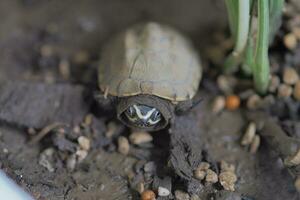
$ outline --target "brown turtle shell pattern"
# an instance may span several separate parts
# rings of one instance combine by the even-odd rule
[[[202,70],[198,56],[196,52],[193,48],[189,40],[188,40],[176,31],[169,27],[152,22],[149,23],[137,25],[118,35],[105,45],[103,49],[99,69],[99,84],[102,91],[106,91],[109,95],[121,97],[132,96],[142,94],[153,95],[170,100],[175,103],[193,98],[197,91],[201,77]]]

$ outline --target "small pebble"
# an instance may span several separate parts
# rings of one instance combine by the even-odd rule
[[[59,70],[60,75],[66,80],[68,80],[69,79],[71,74],[70,69],[70,64],[68,60],[67,59],[63,59],[61,60],[60,60],[58,68]]]
[[[131,181],[136,175],[133,171],[131,171],[131,170],[127,172],[127,178]]]
[[[292,33],[289,33],[285,35],[283,39],[284,45],[290,50],[294,50],[296,48],[297,44],[297,40],[296,36]]]
[[[223,96],[217,96],[214,100],[212,106],[212,112],[214,113],[218,113],[224,109],[225,107],[225,97]]]
[[[230,95],[226,97],[226,108],[229,110],[237,110],[235,109],[239,108],[240,104],[240,98],[238,96],[234,95]]]
[[[295,83],[299,80],[299,76],[297,72],[294,68],[290,67],[285,67],[283,73],[283,82],[288,85],[292,85],[297,84]]]
[[[274,75],[272,75],[270,81],[269,86],[268,88],[269,92],[276,92],[277,89],[280,84],[280,78],[278,76]]]
[[[77,52],[76,53],[73,59],[74,63],[77,64],[81,65],[82,64],[86,64],[89,60],[89,58],[90,56],[88,52],[84,50],[81,50]]]
[[[169,196],[170,195],[170,191],[166,188],[159,186],[158,189],[158,196],[163,196],[161,197]]]
[[[117,128],[117,124],[114,122],[112,121],[108,123],[107,127],[107,131],[105,132],[105,136],[108,138],[112,138],[112,137],[116,132]]]
[[[55,23],[50,23],[46,25],[46,30],[48,33],[55,34],[58,32],[59,28],[57,24]]]
[[[77,159],[79,163],[83,161],[86,157],[88,154],[89,153],[85,150],[77,150],[76,153]]]
[[[276,101],[275,97],[271,94],[270,94],[266,96],[265,96],[262,101],[261,103],[261,107],[264,108],[269,107],[274,104],[276,103]]]
[[[153,138],[148,132],[134,132],[130,134],[129,138],[130,142],[137,145],[140,144],[150,142],[154,139]]]
[[[207,173],[205,180],[206,182],[210,183],[214,183],[218,182],[218,176],[213,170],[209,169],[205,172]]]
[[[180,190],[176,190],[175,193],[175,200],[190,200],[190,198],[189,194],[184,192]]]
[[[295,36],[299,41],[300,39],[300,27],[293,27],[293,30],[292,31]]]
[[[38,132],[33,128],[29,128],[28,131],[27,131],[29,135],[34,135]]]
[[[54,160],[53,155],[55,151],[53,148],[49,148],[45,149],[41,154],[40,153],[39,164],[44,167],[50,172],[54,172],[55,168],[54,170],[54,162],[53,164]]]
[[[144,192],[145,188],[144,183],[143,182],[139,182],[137,185],[137,192],[138,190],[139,194],[142,194]]]
[[[248,126],[244,135],[242,138],[241,143],[241,145],[245,146],[246,145],[250,145],[252,142],[255,136],[256,130],[256,126],[254,122],[251,122]]]
[[[221,172],[219,176],[219,181],[221,185],[222,185],[225,190],[234,191],[235,191],[235,183],[237,180],[237,178],[234,172],[230,171],[223,171],[225,172]]]
[[[144,171],[147,172],[154,172],[156,170],[156,166],[155,162],[151,161],[146,163],[145,163],[144,167]]]
[[[197,169],[195,170],[194,171],[194,177],[199,180],[203,180],[204,179],[206,175],[206,171]]]
[[[205,49],[205,54],[207,55],[207,59],[208,57],[213,63],[217,64],[222,62],[222,60],[224,60],[225,53],[224,52],[220,47],[221,46],[211,46]]]
[[[296,100],[300,101],[300,81],[297,81],[297,82],[294,87],[293,92],[293,96]]]
[[[195,194],[193,194],[190,199],[191,200],[201,200],[199,196]]]
[[[197,168],[201,170],[206,170],[210,168],[210,164],[207,162],[201,162]]]
[[[237,81],[234,77],[230,76],[220,75],[217,79],[217,83],[222,92],[226,93],[224,94],[229,94],[233,92],[233,88],[234,88],[237,82]]]
[[[252,94],[254,95],[251,95],[248,99],[246,104],[248,109],[250,110],[254,110],[259,108],[261,106],[262,102],[262,100],[260,96],[256,94]]]
[[[75,154],[71,154],[73,155],[69,156],[66,162],[67,169],[70,169],[68,170],[73,171],[75,169],[76,163],[77,162],[76,159],[76,155]]]
[[[84,124],[88,126],[90,126],[92,124],[93,116],[92,114],[87,114],[84,119]]]
[[[281,84],[278,89],[278,97],[290,97],[293,91],[292,87],[288,85],[284,84]]]
[[[155,200],[156,198],[156,197],[155,193],[151,190],[145,190],[141,195],[141,200]]]
[[[80,147],[84,150],[88,151],[90,148],[90,141],[87,137],[83,136],[80,136],[77,140]]]
[[[3,148],[3,153],[5,154],[9,153],[8,149],[7,148]]]
[[[300,177],[296,178],[294,185],[297,191],[300,192]]]
[[[128,155],[130,148],[130,146],[127,138],[123,136],[120,136],[118,139],[118,152],[124,155]]]
[[[300,165],[300,150],[298,150],[296,154],[291,156],[288,156],[286,159],[285,157],[284,164],[287,166],[295,166]]]
[[[260,145],[260,140],[261,142],[260,137],[259,135],[255,135],[253,140],[250,146],[250,153],[255,154],[257,151]]]
[[[79,135],[81,130],[80,131],[80,126],[76,126],[73,128],[73,132],[77,135]]]
[[[220,164],[220,167],[222,172],[227,171],[235,172],[233,171],[235,171],[235,166],[232,164],[227,163],[226,161],[222,160]]]
[[[53,55],[54,51],[52,46],[47,44],[46,44],[42,46],[41,45],[40,52],[43,57],[49,57]]]

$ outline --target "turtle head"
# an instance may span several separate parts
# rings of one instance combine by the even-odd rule
[[[134,105],[131,105],[125,110],[124,115],[124,119],[126,122],[127,123],[136,126],[140,128],[147,128],[156,127],[163,119],[161,112],[157,109],[155,108],[150,106],[137,104],[132,104]]]
[[[165,128],[173,121],[174,113],[174,106],[168,101],[160,98],[153,95],[135,95],[137,96],[119,98],[117,106],[117,115],[120,120],[126,125],[133,128],[142,130],[151,131],[156,131]]]

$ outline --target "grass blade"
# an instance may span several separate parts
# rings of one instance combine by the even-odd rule
[[[224,64],[224,68],[225,72],[230,73],[236,70],[239,63],[240,63],[244,49],[245,49],[247,42],[248,35],[249,31],[250,13],[250,1],[244,0],[235,0],[234,3],[232,1],[231,3],[237,5],[238,9],[237,15],[238,17],[236,22],[235,23],[237,24],[236,31],[236,35],[235,46],[233,51],[226,60]],[[229,16],[231,16],[230,13]]]
[[[269,1],[263,0],[258,0],[258,32],[256,44],[255,56],[254,61],[255,59],[254,69],[253,67],[254,83],[257,90],[257,91],[263,94],[267,91],[267,89],[269,82],[269,75],[270,71],[269,66],[268,52],[269,38]]]

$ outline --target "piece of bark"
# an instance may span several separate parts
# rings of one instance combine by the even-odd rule
[[[17,81],[15,82],[5,82],[0,84],[0,123],[6,123],[22,127],[31,127],[40,129],[52,123],[59,122],[69,124],[78,124],[89,111],[90,102],[86,100],[86,91],[82,86],[66,84],[51,84],[27,82],[21,82]]]
[[[178,176],[188,183],[193,179],[193,170],[199,165],[203,158],[202,153],[202,145],[201,144],[198,123],[196,118],[191,112],[190,114],[176,117],[175,121],[172,125],[170,132],[170,163],[171,167]]]

